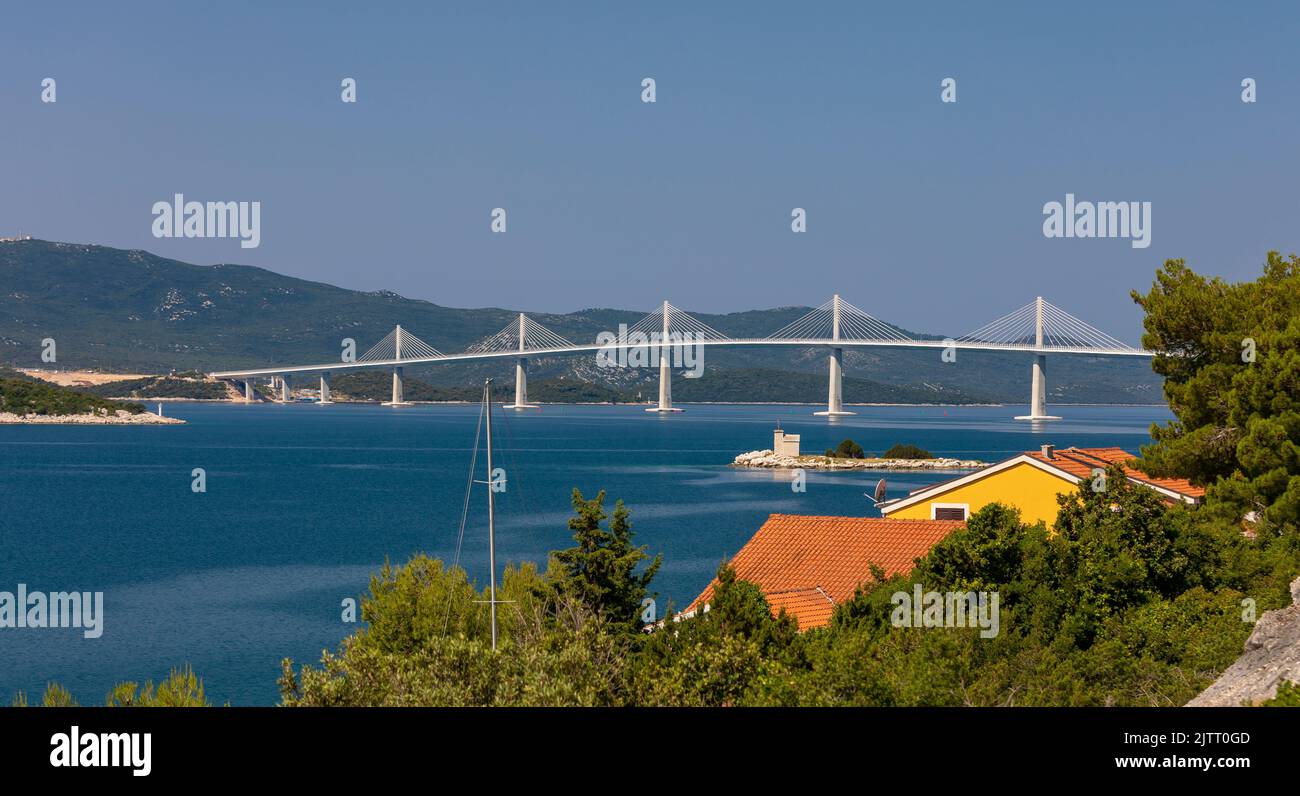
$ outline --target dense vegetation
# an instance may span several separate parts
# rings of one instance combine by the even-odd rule
[[[156,686],[148,680],[142,688],[137,682],[120,682],[105,697],[105,707],[210,707],[202,680],[196,676],[191,667],[187,666],[179,669],[172,669],[167,677]],[[49,683],[38,704],[43,707],[77,707],[78,703],[69,691],[58,683]],[[15,707],[29,707],[27,695],[21,691],[16,694],[11,703]]]
[[[311,667],[285,661],[279,687],[286,706],[439,705],[455,706],[998,705],[1179,705],[1190,699],[1236,658],[1252,626],[1243,616],[1243,599],[1253,598],[1261,612],[1289,602],[1286,584],[1300,566],[1300,546],[1295,535],[1252,539],[1193,510],[1172,506],[1113,472],[1104,493],[1082,485],[1078,493],[1063,496],[1055,533],[1022,523],[1015,511],[994,503],[919,559],[914,572],[885,580],[880,573],[834,613],[831,626],[802,633],[785,613],[774,617],[761,590],[721,567],[710,611],[648,634],[640,631],[645,597],[658,562],[633,544],[629,513],[620,506],[606,518],[603,493],[590,501],[575,493],[574,547],[555,553],[544,573],[531,564],[505,570],[500,586],[500,649],[492,652],[485,590],[475,589],[463,571],[422,555],[373,576],[361,609],[366,625]],[[892,595],[920,583],[928,591],[995,591],[1001,598],[999,635],[983,639],[976,628],[912,629],[892,625]],[[205,704],[200,682],[135,695],[134,686],[118,686],[108,704]],[[42,704],[71,704],[67,691],[51,685]],[[1270,704],[1294,704],[1296,690],[1284,687]]]
[[[1282,682],[1279,686],[1277,694],[1273,699],[1265,701],[1263,705],[1269,707],[1300,707],[1300,685],[1289,682]]]
[[[1156,494],[1113,473],[1108,491],[1063,495],[1056,533],[1022,523],[1014,509],[989,505],[921,559],[911,574],[873,581],[835,612],[831,627],[800,634],[787,616],[773,617],[761,591],[722,568],[711,612],[649,634],[634,632],[655,564],[643,568],[645,553],[632,545],[628,515],[617,510],[607,530],[598,531],[599,507],[575,497],[575,547],[555,554],[545,573],[530,565],[506,571],[501,588],[501,648],[492,654],[483,593],[471,585],[463,572],[421,555],[374,578],[361,612],[368,625],[323,658],[320,667],[285,665],[280,687],[286,705],[1178,705],[1190,699],[1236,658],[1252,626],[1242,619],[1242,599],[1253,597],[1261,611],[1288,603],[1286,584],[1300,566],[1300,547],[1294,537],[1264,543],[1160,501]],[[937,591],[983,590],[1001,594],[1000,635],[981,639],[978,629],[911,629],[891,625],[892,594],[911,591],[915,582]]]
[[[679,402],[744,402],[759,399],[765,402],[814,403],[825,400],[825,374],[801,374],[762,369],[734,369],[712,368],[700,379],[675,378],[674,399]],[[530,401],[549,403],[630,403],[653,400],[657,395],[657,380],[646,383],[640,387],[612,386],[568,375],[530,379],[528,387]],[[937,400],[933,392],[923,388],[899,387],[859,379],[845,378],[844,385],[845,400],[868,401],[923,402]],[[391,373],[378,371],[364,371],[335,376],[332,383],[333,392],[360,400],[387,400],[391,394]],[[481,386],[437,385],[408,374],[404,381],[404,395],[409,401],[473,401],[481,396]],[[499,400],[513,400],[513,376],[497,378],[492,395]],[[949,403],[973,403],[980,399],[954,391],[944,397]]]
[[[676,378],[673,385],[674,400],[684,402],[723,402],[822,403],[826,402],[827,376],[823,368],[815,372],[799,373],[770,368],[737,368],[712,365],[718,358],[710,348],[708,355],[709,365],[701,377],[693,379]],[[908,384],[890,384],[849,375],[842,378],[842,400],[852,403],[931,403],[968,404],[992,401],[985,392],[960,388],[931,387]]]
[[[929,459],[935,457],[928,450],[912,444],[896,443],[877,458],[886,459]],[[824,455],[833,458],[851,458],[858,459],[874,457],[866,452],[858,443],[851,439],[844,439],[835,449],[827,449]]]
[[[1229,284],[1193,273],[1180,259],[1167,262],[1147,295],[1133,294],[1146,312],[1144,346],[1166,352],[1154,359],[1153,368],[1165,378],[1165,394],[1177,420],[1152,429],[1153,444],[1143,448],[1144,467],[1156,474],[1185,475],[1209,488],[1208,506],[1226,523],[1248,516],[1257,519],[1261,533],[1294,534],[1300,526],[1300,258],[1270,252],[1262,276],[1254,282]]]
[[[227,399],[228,391],[225,383],[197,378],[184,378],[173,376],[151,376],[138,379],[115,381],[87,387],[78,388],[79,391],[104,397],[115,397],[144,399],[155,398],[179,398],[213,400]]]
[[[86,414],[92,411],[113,412],[117,410],[125,410],[135,414],[144,411],[144,407],[136,403],[115,402],[45,382],[27,379],[0,378],[0,412],[19,414],[60,415]]]
[[[528,383],[529,400],[535,403],[612,403],[633,401],[635,397],[624,392],[597,385],[566,379],[549,379]],[[388,401],[392,396],[392,373],[376,371],[363,371],[336,376],[332,379],[331,390],[337,399]],[[403,379],[403,397],[409,401],[452,401],[473,402],[481,399],[483,387],[445,387],[432,385],[420,379],[407,376]],[[495,401],[514,401],[514,388],[512,383],[496,382],[491,392]]]
[[[362,617],[368,625],[346,639],[337,653],[324,653],[320,668],[304,667],[296,672],[291,661],[284,661],[281,689],[285,705],[608,705],[623,702],[624,670],[629,664],[646,588],[659,566],[658,557],[647,564],[646,550],[633,545],[628,512],[618,503],[611,518],[604,512],[604,492],[589,500],[573,490],[574,518],[569,522],[576,546],[554,554],[544,575],[531,564],[505,570],[497,595],[500,605],[500,650],[492,652],[486,592],[474,589],[463,571],[419,554],[403,567],[387,566],[371,580],[369,597],[362,601]]]
[[[863,448],[853,440],[846,438],[840,442],[836,448],[826,450],[825,456],[832,458],[846,458],[861,459],[866,457],[867,455]]]
[[[893,459],[927,459],[934,458],[933,454],[927,450],[916,445],[903,443],[897,443],[884,452],[880,458]]]

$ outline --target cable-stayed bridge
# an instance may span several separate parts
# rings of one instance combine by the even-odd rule
[[[638,323],[615,332],[602,333],[594,343],[573,343],[522,313],[502,330],[469,346],[461,353],[444,353],[399,326],[353,361],[213,372],[212,377],[243,383],[245,400],[253,401],[255,380],[269,378],[283,401],[288,401],[293,376],[320,376],[320,404],[330,404],[330,374],[365,369],[386,369],[392,372],[392,399],[384,405],[403,406],[403,370],[406,366],[513,358],[516,364],[515,401],[506,408],[528,409],[526,366],[530,357],[593,353],[607,362],[636,360],[628,354],[647,354],[646,361],[657,360],[659,369],[659,400],[650,412],[676,412],[671,395],[672,350],[682,347],[735,346],[827,347],[829,374],[827,408],[815,414],[833,417],[854,414],[844,410],[842,400],[843,349],[865,347],[939,349],[945,357],[962,350],[1025,352],[1031,363],[1030,414],[1016,419],[1049,420],[1046,403],[1046,361],[1049,354],[1150,357],[1151,352],[1133,348],[1041,298],[957,338],[921,339],[850,304],[837,295],[800,318],[763,338],[731,338],[665,301]]]

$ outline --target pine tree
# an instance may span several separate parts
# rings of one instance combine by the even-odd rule
[[[1269,252],[1263,275],[1253,282],[1230,283],[1197,275],[1180,260],[1167,261],[1148,294],[1133,293],[1134,300],[1146,311],[1143,346],[1157,352],[1152,368],[1165,378],[1165,394],[1177,421],[1151,429],[1155,443],[1142,449],[1142,468],[1155,475],[1183,476],[1208,487],[1207,508],[1233,523],[1247,517],[1258,520],[1260,530],[1280,534],[1300,529],[1300,258]]]
[[[571,495],[576,516],[567,523],[573,535],[575,546],[555,553],[554,557],[560,568],[560,586],[606,616],[612,623],[631,629],[639,627],[642,602],[647,595],[648,587],[662,563],[662,555],[657,555],[638,573],[640,563],[650,558],[645,547],[633,545],[629,510],[618,500],[611,518],[603,509],[605,494],[603,489],[593,499],[587,500],[576,487]],[[600,524],[608,518],[607,528]]]

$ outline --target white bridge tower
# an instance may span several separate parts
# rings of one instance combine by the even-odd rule
[[[520,356],[516,359],[515,380],[515,402],[503,408],[516,410],[535,409],[540,407],[528,403],[526,369],[528,360],[523,355],[526,343],[526,316],[521,311],[518,318],[518,349]]]
[[[827,410],[813,413],[819,416],[836,417],[853,415],[856,413],[843,410],[842,397],[843,348],[833,344],[841,340],[841,314],[842,302],[839,294],[835,294],[832,299],[831,318],[832,347],[829,359],[829,381]]]
[[[1044,345],[1044,298],[1037,296],[1034,305],[1034,325],[1035,345],[1038,350],[1032,363],[1030,415],[1016,416],[1016,420],[1043,421],[1060,420],[1060,416],[1051,416],[1047,414],[1046,401],[1046,354],[1041,352]]]

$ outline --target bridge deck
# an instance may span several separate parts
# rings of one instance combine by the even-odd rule
[[[859,348],[864,347],[940,349],[951,347],[959,350],[1010,351],[1034,354],[1150,357],[1152,352],[1127,348],[1107,348],[1056,346],[1041,346],[1026,344],[938,340],[784,339],[757,338],[753,339],[715,339],[693,340],[686,345],[717,346],[779,346]],[[589,353],[603,350],[612,352],[657,346],[657,344],[615,342],[608,344],[596,344],[534,349],[469,352],[422,357],[408,357],[360,362],[338,362],[322,364],[284,365],[264,368],[221,371],[209,374],[215,378],[236,378],[343,371],[452,362]],[[671,341],[663,345],[670,347],[674,345]]]

